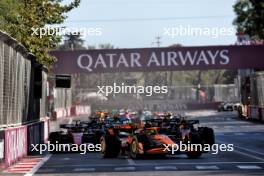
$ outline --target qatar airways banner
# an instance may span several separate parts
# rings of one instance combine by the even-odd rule
[[[183,70],[190,70],[223,69],[232,69],[255,68],[264,68],[264,45],[257,45],[247,46],[218,46],[196,47],[191,47],[149,48],[127,49],[90,50],[62,51],[53,51],[50,53],[58,59],[54,66],[54,72],[57,74],[85,73],[108,72],[133,72],[137,71],[142,72],[154,71]]]

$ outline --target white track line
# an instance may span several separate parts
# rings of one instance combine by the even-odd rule
[[[65,157],[67,158],[62,158],[62,160],[70,160],[70,158],[69,158]]]
[[[135,167],[117,167],[113,169],[116,171],[134,171],[135,169]]]
[[[254,155],[249,154],[241,151],[235,150],[233,152],[241,154],[245,156],[249,156],[248,157],[262,161],[264,161],[264,159],[256,156]]]
[[[25,176],[33,176],[42,165],[44,165],[45,161],[46,163],[52,155],[53,154],[48,154],[42,159],[44,160],[42,160],[35,166],[34,166],[30,172],[24,175]]]
[[[235,147],[246,151],[260,155],[263,155],[264,157],[264,153],[259,152],[246,148],[238,146],[235,146]]]
[[[246,134],[241,132],[238,132],[234,133],[234,135],[244,135]]]
[[[185,163],[187,162],[175,163],[166,163],[166,165],[209,165],[226,164],[264,164],[264,160],[263,162],[259,161],[251,162],[240,162],[232,161],[230,162],[191,162]],[[49,168],[55,168],[72,167],[114,167],[118,165],[116,164],[70,164],[58,165],[58,164],[55,166],[49,166]],[[161,164],[159,163],[138,163],[140,164],[135,164],[135,166],[161,166]],[[118,166],[122,167],[126,167],[130,165],[125,165],[123,164]],[[163,163],[162,165],[164,165]]]
[[[196,166],[196,169],[201,170],[218,170],[219,168],[218,167],[214,165],[215,166]]]
[[[128,164],[131,165],[135,165],[137,164],[133,161],[135,160],[129,159],[127,159]]]
[[[177,167],[173,166],[155,166],[155,170],[177,170]]]
[[[77,168],[73,170],[79,172],[86,171],[95,171],[97,169],[93,168]]]
[[[240,169],[262,169],[262,167],[255,165],[238,165],[236,166]]]

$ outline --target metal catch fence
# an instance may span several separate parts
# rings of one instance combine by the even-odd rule
[[[31,66],[31,61],[27,59],[19,52],[11,46],[5,42],[0,40],[0,127],[11,125],[16,125],[22,123],[23,119],[27,117],[29,101],[30,80]]]
[[[253,105],[260,106],[264,106],[264,72],[258,72],[253,76],[251,76],[250,80],[251,88],[250,93],[251,91],[251,104]]]
[[[57,88],[54,91],[54,107],[55,109],[60,108],[67,108],[71,106],[72,104],[72,93],[71,89]]]

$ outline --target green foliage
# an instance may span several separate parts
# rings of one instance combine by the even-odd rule
[[[77,34],[71,33],[65,35],[64,37],[65,39],[63,44],[59,46],[59,49],[64,50],[71,50],[82,49],[86,49],[83,45],[85,40],[81,39],[81,34],[78,32]]]
[[[104,43],[100,44],[98,46],[94,45],[88,45],[87,49],[114,49],[115,48],[112,44],[108,43]]]
[[[98,48],[101,49],[114,49],[114,46],[113,45],[109,43],[104,43],[106,44],[99,44]]]
[[[237,16],[234,21],[233,23],[237,26],[237,31],[239,32],[243,32],[247,34],[253,39],[263,39],[264,37],[264,1],[260,0],[238,0],[234,6],[233,7],[235,12]]]
[[[5,31],[15,38],[20,42],[31,52],[35,55],[40,62],[47,66],[51,64],[55,61],[55,58],[49,55],[48,52],[53,48],[57,46],[60,41],[61,37],[55,34],[51,35],[45,34],[44,36],[34,35],[33,27],[35,29],[47,28],[48,24],[49,25],[61,24],[67,18],[66,13],[77,7],[80,3],[80,0],[73,0],[70,4],[66,5],[61,4],[62,0],[0,0],[0,29]]]

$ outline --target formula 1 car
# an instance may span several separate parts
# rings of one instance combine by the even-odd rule
[[[75,123],[71,124],[61,124],[60,126],[61,130],[60,131],[52,132],[49,134],[49,140],[51,144],[57,144],[55,143],[62,144],[77,144],[79,145],[84,143],[88,144],[89,143],[98,144],[100,141],[101,136],[105,133],[105,130],[103,130],[103,124],[93,119],[89,122],[75,121]]]
[[[158,127],[160,128],[159,132],[167,135],[172,136],[178,140],[182,139],[183,131],[184,131],[188,133],[192,133],[197,134],[203,144],[209,144],[211,145],[215,143],[214,132],[215,131],[211,128],[207,127],[200,127],[199,124],[199,120],[187,120],[187,117],[186,117],[179,115],[169,119],[152,119],[145,122],[148,125],[154,127],[152,126]]]
[[[90,116],[89,121],[82,121],[78,120],[71,124],[61,124],[60,127],[61,131],[51,132],[49,135],[49,139],[51,144],[81,144],[86,143],[99,144],[100,142],[100,138],[104,135],[106,131],[105,129],[112,125],[113,124],[124,124],[131,123],[131,120],[127,118],[123,117],[110,117],[102,121],[102,119],[97,117],[91,117]]]
[[[221,111],[231,111],[235,110],[234,104],[232,103],[221,103],[218,107],[218,108],[219,113]]]
[[[126,124],[113,124],[109,125],[107,129],[106,128],[106,133],[100,138],[102,156],[105,158],[112,158],[116,157],[120,154],[121,150],[123,153],[128,150],[129,150],[129,136],[134,133],[134,131],[141,127],[134,124],[128,124],[130,123]]]
[[[183,121],[179,124],[178,119],[173,119],[170,123],[174,124],[167,128],[159,126],[154,127],[149,124],[145,124],[145,127],[124,125],[114,126],[106,130],[106,134],[102,136],[101,141],[102,154],[104,158],[113,157],[117,157],[121,153],[128,153],[130,157],[134,159],[142,156],[151,155],[160,155],[164,156],[172,153],[168,150],[166,150],[166,146],[173,146],[180,143],[185,143],[200,144],[202,145],[207,144],[211,145],[214,144],[214,134],[212,128],[202,127],[198,129],[193,128],[193,125],[198,121]],[[190,158],[195,158],[200,157],[203,152],[202,150],[187,150],[185,151],[180,151],[177,153],[185,153]]]

